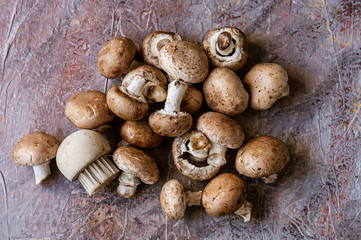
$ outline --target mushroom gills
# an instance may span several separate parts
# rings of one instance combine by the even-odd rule
[[[78,179],[83,186],[86,190],[89,195],[91,195],[104,185],[116,177],[120,170],[115,167],[115,165],[105,156],[103,156],[98,159],[94,161],[83,170],[79,175]]]
[[[225,153],[226,155],[227,147],[224,146],[216,143],[212,143],[212,145],[210,149],[209,150],[208,159],[207,157],[207,162],[209,165],[216,166],[216,167],[225,165],[227,163]]]
[[[123,171],[121,175],[120,175],[118,179],[119,181],[119,186],[117,187],[117,191],[120,196],[126,198],[130,198],[134,196],[138,185],[140,184],[140,182],[139,178],[135,176],[130,173],[126,172]]]
[[[247,201],[245,201],[241,207],[235,212],[234,213],[241,216],[244,220],[244,222],[249,222],[251,218],[252,208],[253,204]]]
[[[48,178],[51,173],[49,165],[49,162],[39,165],[35,166],[33,166],[33,169],[36,181],[36,184],[38,184],[42,182],[46,179]]]
[[[261,179],[265,182],[263,183],[270,184],[275,183],[277,180],[278,176],[276,173],[265,177],[261,177]]]

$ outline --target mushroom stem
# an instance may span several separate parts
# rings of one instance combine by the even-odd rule
[[[212,145],[204,134],[200,132],[192,132],[186,145],[187,152],[191,154],[194,160],[198,162],[202,162],[206,160],[208,156],[208,152],[211,145]]]
[[[186,83],[180,80],[176,80],[168,84],[168,93],[167,98],[165,104],[164,111],[169,112],[179,112],[182,100],[188,86]]]
[[[202,192],[204,191],[191,192],[193,191],[187,191],[185,192],[186,204],[188,206],[200,206],[201,204]]]
[[[119,172],[119,171],[115,166],[106,156],[103,156],[94,161],[83,170],[79,175],[78,179],[90,196],[94,193],[104,185],[116,177]]]
[[[216,51],[220,54],[224,56],[226,56],[230,55],[233,51],[235,47],[234,43],[233,43],[231,34],[227,32],[222,32],[219,36],[217,40],[216,49]]]
[[[119,181],[119,186],[117,187],[117,191],[120,196],[126,198],[130,198],[134,196],[138,185],[140,184],[140,182],[139,178],[130,173],[126,172],[123,171],[121,175],[120,175],[118,179]]]
[[[277,174],[273,174],[265,177],[261,177],[262,180],[267,184],[271,184],[276,182],[278,177],[278,176]]]
[[[207,161],[208,164],[214,166],[222,166],[226,164],[227,163],[225,155],[227,150],[227,147],[224,146],[216,143],[212,143],[212,145],[210,149],[209,150]]]
[[[48,178],[48,177],[51,173],[49,165],[49,162],[48,162],[41,165],[33,166],[34,174],[35,174],[36,184],[38,184],[42,182],[46,179]]]
[[[128,92],[138,97],[141,95],[144,88],[146,84],[146,80],[143,77],[139,76],[135,76],[134,78],[126,88]]]
[[[245,201],[241,207],[235,212],[234,213],[241,216],[242,218],[243,216],[244,222],[249,222],[251,218],[252,208],[253,204],[247,201]]]

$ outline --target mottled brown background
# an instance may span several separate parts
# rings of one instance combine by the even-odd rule
[[[361,239],[361,197],[360,182],[361,162],[360,137],[361,129],[360,110],[361,102],[360,63],[361,5],[359,0],[305,0],[283,1],[279,0],[185,1],[96,1],[0,0],[0,7],[0,178],[0,239],[29,239],[34,238],[57,239],[301,239]],[[249,194],[248,199],[255,205],[254,220],[244,224],[240,217],[234,215],[218,218],[209,217],[200,207],[189,207],[184,220],[174,221],[166,218],[160,209],[159,196],[162,185],[172,177],[179,178],[188,189],[198,190],[205,184],[192,182],[181,177],[173,165],[169,150],[171,140],[165,141],[160,149],[148,152],[156,159],[161,171],[160,181],[154,186],[141,186],[135,198],[129,200],[118,198],[113,186],[89,198],[79,182],[70,182],[57,171],[55,161],[51,165],[53,174],[43,185],[35,186],[32,168],[14,165],[11,159],[11,152],[14,145],[22,136],[32,131],[45,131],[61,140],[77,129],[64,117],[64,104],[73,94],[90,89],[103,91],[113,85],[120,83],[121,79],[107,81],[96,69],[96,56],[104,42],[115,35],[131,37],[138,46],[146,35],[155,30],[175,31],[185,39],[199,43],[208,30],[226,25],[237,27],[244,31],[250,42],[250,58],[241,76],[254,64],[260,62],[274,62],[285,66],[290,78],[291,96],[278,101],[270,110],[261,112],[249,110],[236,118],[244,128],[248,139],[258,135],[273,135],[286,142],[291,152],[291,160],[276,185],[266,185],[257,179],[247,179]],[[117,120],[108,136],[113,145],[120,138],[117,131],[122,121]],[[229,151],[229,163],[221,172],[235,172],[233,167],[235,151]]]

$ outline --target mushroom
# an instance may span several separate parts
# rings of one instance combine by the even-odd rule
[[[289,160],[289,152],[285,143],[278,139],[273,137],[267,136],[260,136],[249,141],[238,151],[235,162],[236,168],[239,173],[245,176],[255,178],[261,178],[266,183],[274,183],[277,179],[277,175],[287,164]]]
[[[120,130],[121,135],[124,140],[128,143],[137,147],[144,148],[155,148],[159,146],[162,142],[163,138],[159,135],[154,132],[150,127],[148,121],[148,119],[141,119],[143,120],[135,121],[128,121],[124,122]]]
[[[244,181],[236,175],[231,173],[224,173],[217,176],[210,181],[206,186],[203,191],[202,196],[202,205],[207,213],[212,216],[217,217],[228,215],[235,213],[243,217],[245,222],[250,221],[252,204],[246,201],[246,185]]]
[[[51,173],[49,165],[51,159],[55,158],[59,145],[59,143],[54,137],[43,132],[34,132],[25,136],[18,141],[14,147],[12,152],[12,156],[13,160],[16,164],[28,166],[32,166],[35,176],[36,184],[43,182]]]
[[[286,96],[289,96],[289,92],[288,77],[287,73],[283,67],[277,64],[271,63],[262,63],[254,66],[245,76],[243,81],[250,95],[250,105],[252,109],[259,110],[264,110],[268,109],[279,99]]]
[[[244,141],[244,131],[238,123],[232,119],[220,113],[214,112],[208,112],[203,114],[198,118],[196,126],[198,131],[202,132],[212,143],[212,145],[209,151],[207,160],[208,164],[215,166],[222,166],[226,164],[226,159],[225,155],[227,148],[236,149],[242,145]]]
[[[149,120],[149,124],[153,131],[158,134],[162,136],[171,137],[176,137],[181,135],[187,132],[191,128],[193,121],[192,117],[189,113],[180,111],[180,107],[182,99],[188,86],[184,81],[176,80],[168,84],[168,93],[164,108],[164,109],[154,112],[150,115]]]
[[[248,45],[246,37],[242,31],[236,28],[230,27],[224,27],[209,31],[204,38],[203,43],[203,47],[209,59],[210,65],[213,67],[225,67],[230,69],[234,71],[237,71],[243,67],[247,60],[248,56]]]
[[[165,32],[157,31],[148,35],[143,41],[141,49],[144,61],[148,64],[152,65],[158,68],[161,68],[158,57],[159,53],[160,50],[167,44],[173,41],[177,40],[181,40],[181,38],[178,34],[170,32]]]
[[[201,199],[202,191],[194,192],[189,191],[185,192],[182,184],[176,179],[171,179],[164,185],[161,191],[160,198],[161,203],[161,207],[164,213],[170,218],[177,220],[183,218],[187,206],[201,205]]]
[[[136,47],[133,42],[129,39],[124,37],[115,37],[106,42],[102,47],[98,55],[97,60],[97,65],[98,69],[103,76],[107,78],[113,79],[118,77],[124,73],[128,68],[132,62],[135,56],[136,51]]]
[[[203,91],[206,103],[213,110],[230,116],[234,116],[241,113],[246,110],[248,104],[249,96],[242,83],[242,82],[235,72],[227,68],[214,68],[210,73],[207,78],[204,82],[203,87]]]
[[[123,171],[119,178],[119,186],[117,187],[117,191],[119,195],[126,198],[130,198],[134,196],[136,191],[137,187],[140,183],[139,179],[147,184],[154,184],[158,181],[159,177],[159,170],[156,164],[153,159],[144,152],[136,148],[129,146],[122,146],[115,151],[113,155],[114,161],[119,168]]]
[[[203,96],[201,92],[197,89],[193,87],[189,86],[186,91],[184,95],[181,104],[181,108],[180,106],[181,111],[190,113],[192,115],[196,113],[201,107],[203,102]]]
[[[115,116],[108,107],[106,100],[106,94],[98,91],[85,91],[77,94],[71,97],[68,101],[65,106],[65,115],[76,127],[86,129],[94,129],[102,126],[107,123],[112,121]]]
[[[66,137],[59,147],[56,157],[57,166],[61,172],[68,180],[72,181],[79,180],[89,195],[91,195],[96,192],[102,187],[106,185],[118,175],[119,171],[116,167],[105,155],[111,151],[111,147],[104,137],[100,133],[90,130],[79,130]]]
[[[204,134],[196,130],[192,130],[178,137],[173,141],[172,150],[173,157],[174,163],[179,172],[183,175],[193,180],[200,181],[208,180],[215,176],[219,171],[222,165],[218,162],[214,161],[210,158],[207,159],[209,150],[212,144]],[[204,160],[208,160],[207,165],[203,164]],[[190,156],[190,160],[187,159],[187,152]]]

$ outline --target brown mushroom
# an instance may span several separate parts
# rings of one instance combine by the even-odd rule
[[[260,136],[249,141],[238,151],[235,162],[236,168],[239,173],[245,176],[255,178],[261,178],[266,183],[274,183],[277,179],[277,175],[287,164],[289,160],[289,152],[285,143],[278,139],[273,137],[267,136]]]
[[[216,68],[212,70],[203,84],[203,91],[206,103],[213,110],[230,116],[234,116],[241,113],[246,110],[248,104],[249,96],[242,83],[242,82],[235,72],[227,68]]]
[[[193,87],[189,86],[186,91],[183,97],[181,104],[181,111],[190,113],[192,115],[196,113],[201,107],[203,102],[203,97],[202,92],[197,89]]]
[[[250,105],[252,109],[259,110],[264,110],[268,109],[279,99],[286,96],[289,96],[289,92],[288,77],[287,73],[283,67],[277,64],[271,63],[262,63],[256,65],[246,74],[244,79],[244,83],[250,95]]]
[[[13,161],[17,164],[22,165],[28,166],[32,166],[35,174],[36,184],[43,182],[51,174],[49,164],[51,159],[55,158],[59,146],[59,142],[52,136],[48,134],[41,132],[34,132],[25,136],[18,141],[14,147],[12,154]]]
[[[243,67],[247,60],[248,56],[248,45],[246,37],[242,31],[236,28],[230,27],[224,27],[209,31],[204,38],[203,43],[203,47],[209,59],[210,65],[213,67],[225,67],[230,69],[234,71],[237,71]]]

